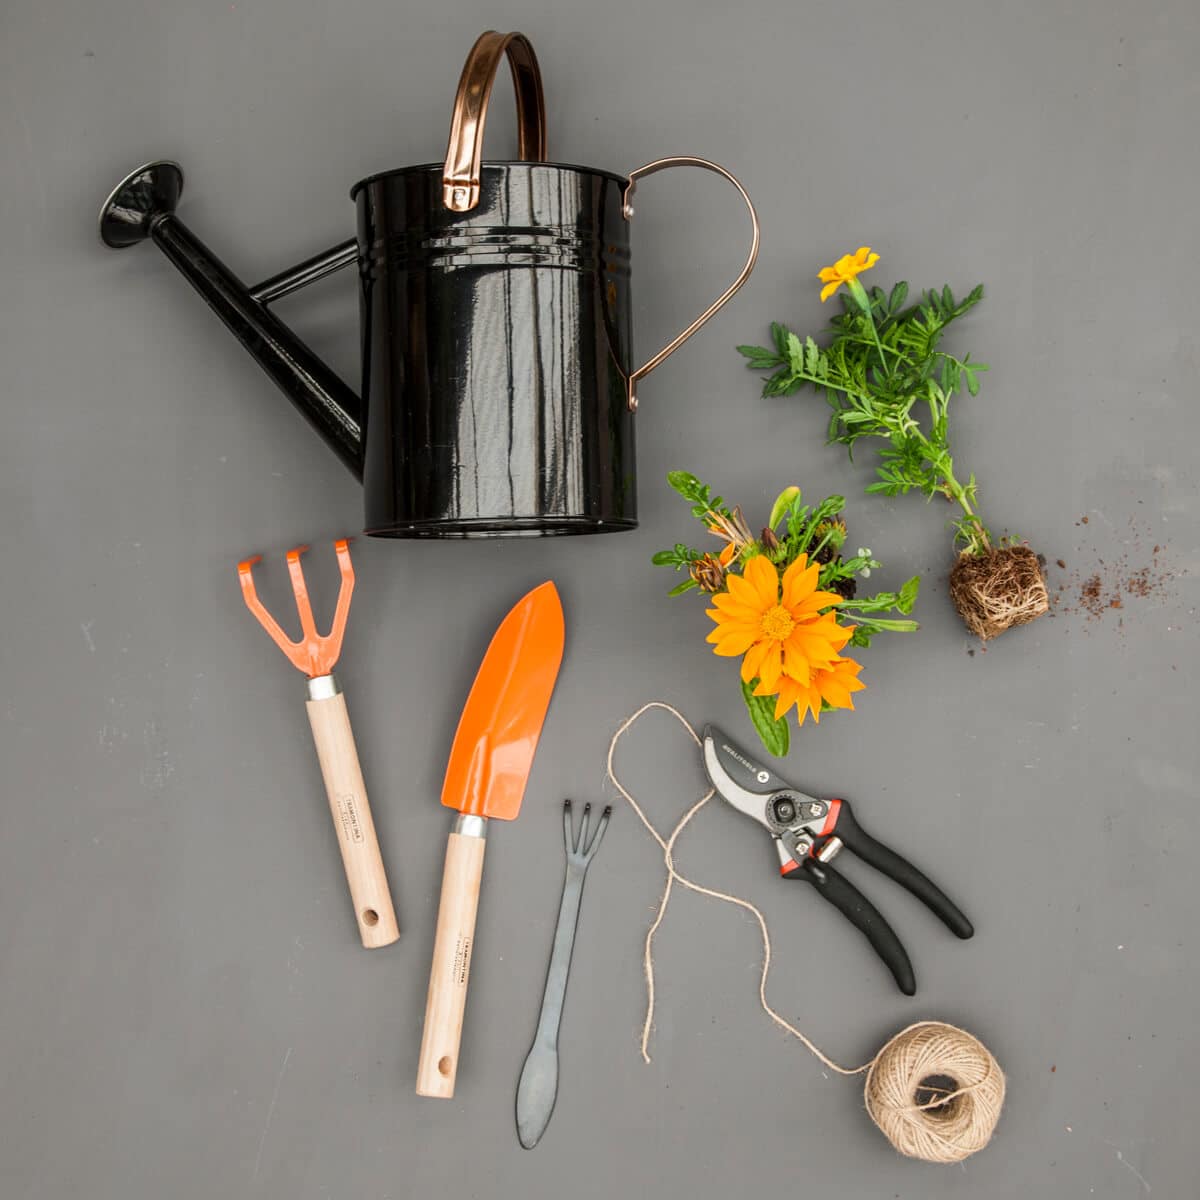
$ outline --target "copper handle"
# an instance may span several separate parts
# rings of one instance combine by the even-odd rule
[[[545,110],[540,68],[531,44],[524,34],[489,31],[481,35],[470,52],[459,81],[443,173],[444,203],[453,212],[468,212],[478,204],[480,196],[480,168],[486,115],[495,78],[501,58],[507,54],[512,74],[517,108],[519,158],[524,161],[543,161],[546,157]]]
[[[633,210],[630,202],[638,180],[668,168],[683,166],[697,167],[718,174],[732,184],[746,204],[752,222],[752,242],[748,257],[739,275],[714,303],[667,345],[640,367],[627,376],[627,401],[630,412],[636,411],[638,403],[636,392],[637,383],[657,367],[714,316],[744,284],[754,268],[760,247],[760,225],[754,205],[741,182],[726,169],[711,161],[689,156],[677,156],[660,159],[641,167],[630,173],[623,195],[623,215],[627,221],[633,217]]]

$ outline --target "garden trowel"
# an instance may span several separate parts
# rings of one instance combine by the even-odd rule
[[[528,593],[503,619],[484,657],[462,713],[451,751],[441,801],[458,812],[447,846],[416,1089],[421,1096],[448,1098],[454,1094],[488,823],[489,819],[516,819],[563,653],[564,623],[560,600],[552,582],[546,582]]]

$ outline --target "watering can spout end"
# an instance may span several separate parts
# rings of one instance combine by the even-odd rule
[[[183,171],[176,162],[156,159],[129,173],[106,198],[99,215],[99,238],[108,247],[119,250],[151,239],[193,286],[243,346],[303,414],[343,463],[361,480],[363,468],[360,401],[354,391],[268,308],[271,302],[356,260],[356,242],[345,242],[250,289],[193,234],[175,213],[183,186]]]
[[[155,160],[140,166],[122,179],[105,200],[99,213],[98,230],[101,241],[112,250],[126,248],[149,238],[156,220],[174,212],[182,193],[184,178],[182,169],[177,162],[166,160]]]

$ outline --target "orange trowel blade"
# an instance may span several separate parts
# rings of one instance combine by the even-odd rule
[[[461,715],[449,759],[442,794],[442,804],[469,815],[510,820],[517,818],[542,726],[560,666],[564,643],[564,620],[560,600],[553,583],[548,581],[529,592],[503,619],[486,652]]]

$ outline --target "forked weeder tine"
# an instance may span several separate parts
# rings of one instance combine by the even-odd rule
[[[565,848],[568,855],[574,852],[574,841],[572,807],[571,799],[565,799],[563,807],[563,831]]]
[[[583,853],[583,848],[587,845],[591,806],[590,802],[586,802],[584,806],[581,824],[577,840],[574,849],[576,853]]]
[[[315,625],[315,621],[300,559],[309,547],[306,545],[293,548],[287,552],[286,559],[296,603],[302,631],[302,640],[307,644],[312,645],[314,654],[319,637]]]
[[[607,805],[604,809],[594,835],[584,852],[585,857],[589,862],[598,848],[610,821],[612,810],[611,805]]]
[[[253,577],[253,568],[261,559],[261,555],[256,555],[238,563],[239,580],[245,604],[271,638],[293,664],[303,669],[303,664],[296,662],[295,654],[298,648],[290,639],[267,610],[258,597]]]
[[[341,577],[341,581],[331,630],[326,641],[331,670],[339,657],[348,617],[355,580],[355,576],[349,550],[349,539],[339,539],[335,544],[335,550],[338,560]]]
[[[261,620],[260,611],[264,611],[258,598],[253,577],[253,567],[262,560],[262,555],[254,555],[253,557],[240,561],[237,568],[240,586],[245,602],[252,612]]]

